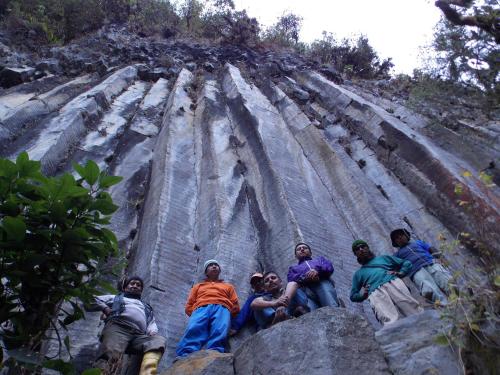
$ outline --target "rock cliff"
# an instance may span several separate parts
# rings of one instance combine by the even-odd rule
[[[7,87],[0,92],[0,126],[1,156],[12,157],[26,149],[32,158],[41,160],[44,171],[53,174],[70,169],[72,163],[92,159],[113,174],[125,177],[111,192],[120,209],[113,218],[112,226],[128,259],[128,271],[142,275],[147,286],[144,296],[153,306],[168,344],[164,367],[171,363],[175,346],[187,322],[183,307],[190,287],[203,276],[201,266],[208,257],[220,260],[223,278],[235,284],[242,303],[249,293],[247,275],[256,270],[275,270],[283,276],[294,261],[293,245],[301,240],[310,244],[314,253],[334,260],[336,288],[347,309],[334,319],[357,319],[358,314],[374,321],[368,305],[350,303],[349,296],[352,275],[358,266],[349,246],[357,237],[367,240],[378,255],[392,251],[388,233],[396,227],[407,227],[415,237],[436,244],[439,235],[451,239],[463,232],[486,239],[498,255],[500,239],[499,187],[486,188],[478,173],[488,168],[496,179],[500,153],[498,122],[482,128],[459,126],[454,131],[440,127],[397,102],[388,101],[313,64],[286,53],[254,51],[230,46],[215,47],[178,42],[133,39],[112,32],[62,48],[54,48],[34,62],[24,55],[11,55],[8,62],[13,69],[0,72]],[[96,345],[97,317],[90,314],[86,321],[74,324],[74,356],[83,368],[89,363]],[[269,373],[270,364],[246,363],[241,355],[254,356],[252,341],[234,341],[236,374]],[[476,262],[473,250],[461,247],[450,258],[453,270]],[[329,325],[329,311],[296,320],[317,328],[314,317],[323,325]],[[288,322],[277,327],[280,345],[287,346],[288,325],[300,323]],[[337,343],[339,332],[333,329],[326,346],[347,344]],[[401,364],[394,364],[386,349],[392,372],[406,373]],[[386,364],[379,361],[376,373],[387,373]],[[266,342],[267,331],[252,339]],[[459,198],[471,202],[467,208],[457,204]],[[349,373],[345,363],[334,373]],[[462,186],[461,198],[454,193],[457,184]],[[333,360],[324,366],[336,367]]]

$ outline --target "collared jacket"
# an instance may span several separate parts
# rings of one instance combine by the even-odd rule
[[[360,293],[362,287],[369,287],[368,293],[370,294],[380,287],[384,284],[397,278],[397,276],[388,272],[393,271],[401,272],[401,277],[408,275],[412,268],[411,262],[394,256],[383,255],[381,256],[376,256],[367,263],[361,266],[361,268],[357,270],[353,276],[350,298],[352,302],[362,302],[366,297]]]
[[[308,257],[302,260],[296,265],[289,267],[287,278],[289,282],[293,281],[300,284],[304,284],[305,274],[309,271],[313,269],[318,271],[320,280],[324,280],[329,278],[334,271],[333,265],[330,261],[323,257],[319,256],[314,258]]]
[[[154,335],[158,333],[158,328],[154,318],[151,314],[150,322],[147,321],[145,304],[139,298],[133,298],[123,297],[123,311],[121,311],[111,320],[120,321],[145,333],[148,335]],[[103,311],[106,307],[113,308],[113,303],[115,299],[116,295],[103,295],[95,297],[95,304],[89,309],[90,311],[97,310]]]
[[[234,317],[240,311],[238,298],[233,285],[226,283],[223,280],[211,281],[206,280],[202,282],[194,285],[191,290],[185,307],[185,311],[188,316],[191,316],[192,312],[199,307],[200,307],[212,304],[217,304],[226,307]]]

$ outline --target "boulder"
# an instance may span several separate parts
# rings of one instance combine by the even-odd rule
[[[185,359],[181,359],[176,362],[161,375],[215,375],[213,374],[222,375],[234,375],[233,362],[233,355],[229,353],[222,353],[212,350],[204,350],[192,354]]]
[[[373,329],[365,319],[359,315],[345,309],[332,308],[326,307],[314,311],[299,318],[283,322],[252,336],[239,347],[234,354],[234,366],[236,374],[306,374],[310,375],[339,374],[390,374],[388,367],[383,354],[375,339]]]
[[[5,67],[0,73],[0,85],[5,88],[8,88],[26,82],[30,81],[33,77],[35,73],[35,68],[29,67]]]
[[[397,375],[409,374],[416,375],[432,374],[449,375],[455,375],[461,373],[461,368],[456,357],[450,347],[436,344],[435,339],[443,330],[443,324],[439,317],[439,313],[435,310],[428,310],[423,313],[410,316],[400,320],[376,332],[375,336],[385,354],[392,372]]]

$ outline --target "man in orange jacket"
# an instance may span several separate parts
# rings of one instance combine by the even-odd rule
[[[225,351],[225,346],[230,326],[231,316],[235,316],[239,311],[239,304],[237,295],[233,286],[219,279],[219,275],[221,271],[219,263],[213,259],[205,262],[204,266],[206,278],[203,282],[194,285],[190,292],[185,308],[185,312],[190,318],[185,332],[177,347],[176,351],[177,357],[184,357],[193,352],[198,351],[206,344],[206,349],[216,350],[222,353]]]

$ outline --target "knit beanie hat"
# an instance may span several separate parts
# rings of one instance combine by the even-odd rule
[[[206,274],[206,270],[208,266],[212,264],[216,264],[220,269],[220,265],[218,261],[214,259],[209,259],[211,260],[207,260],[204,264],[204,271]]]
[[[357,240],[355,240],[352,244],[352,251],[354,251],[358,246],[363,245],[368,246],[367,242],[363,240],[359,239]]]

